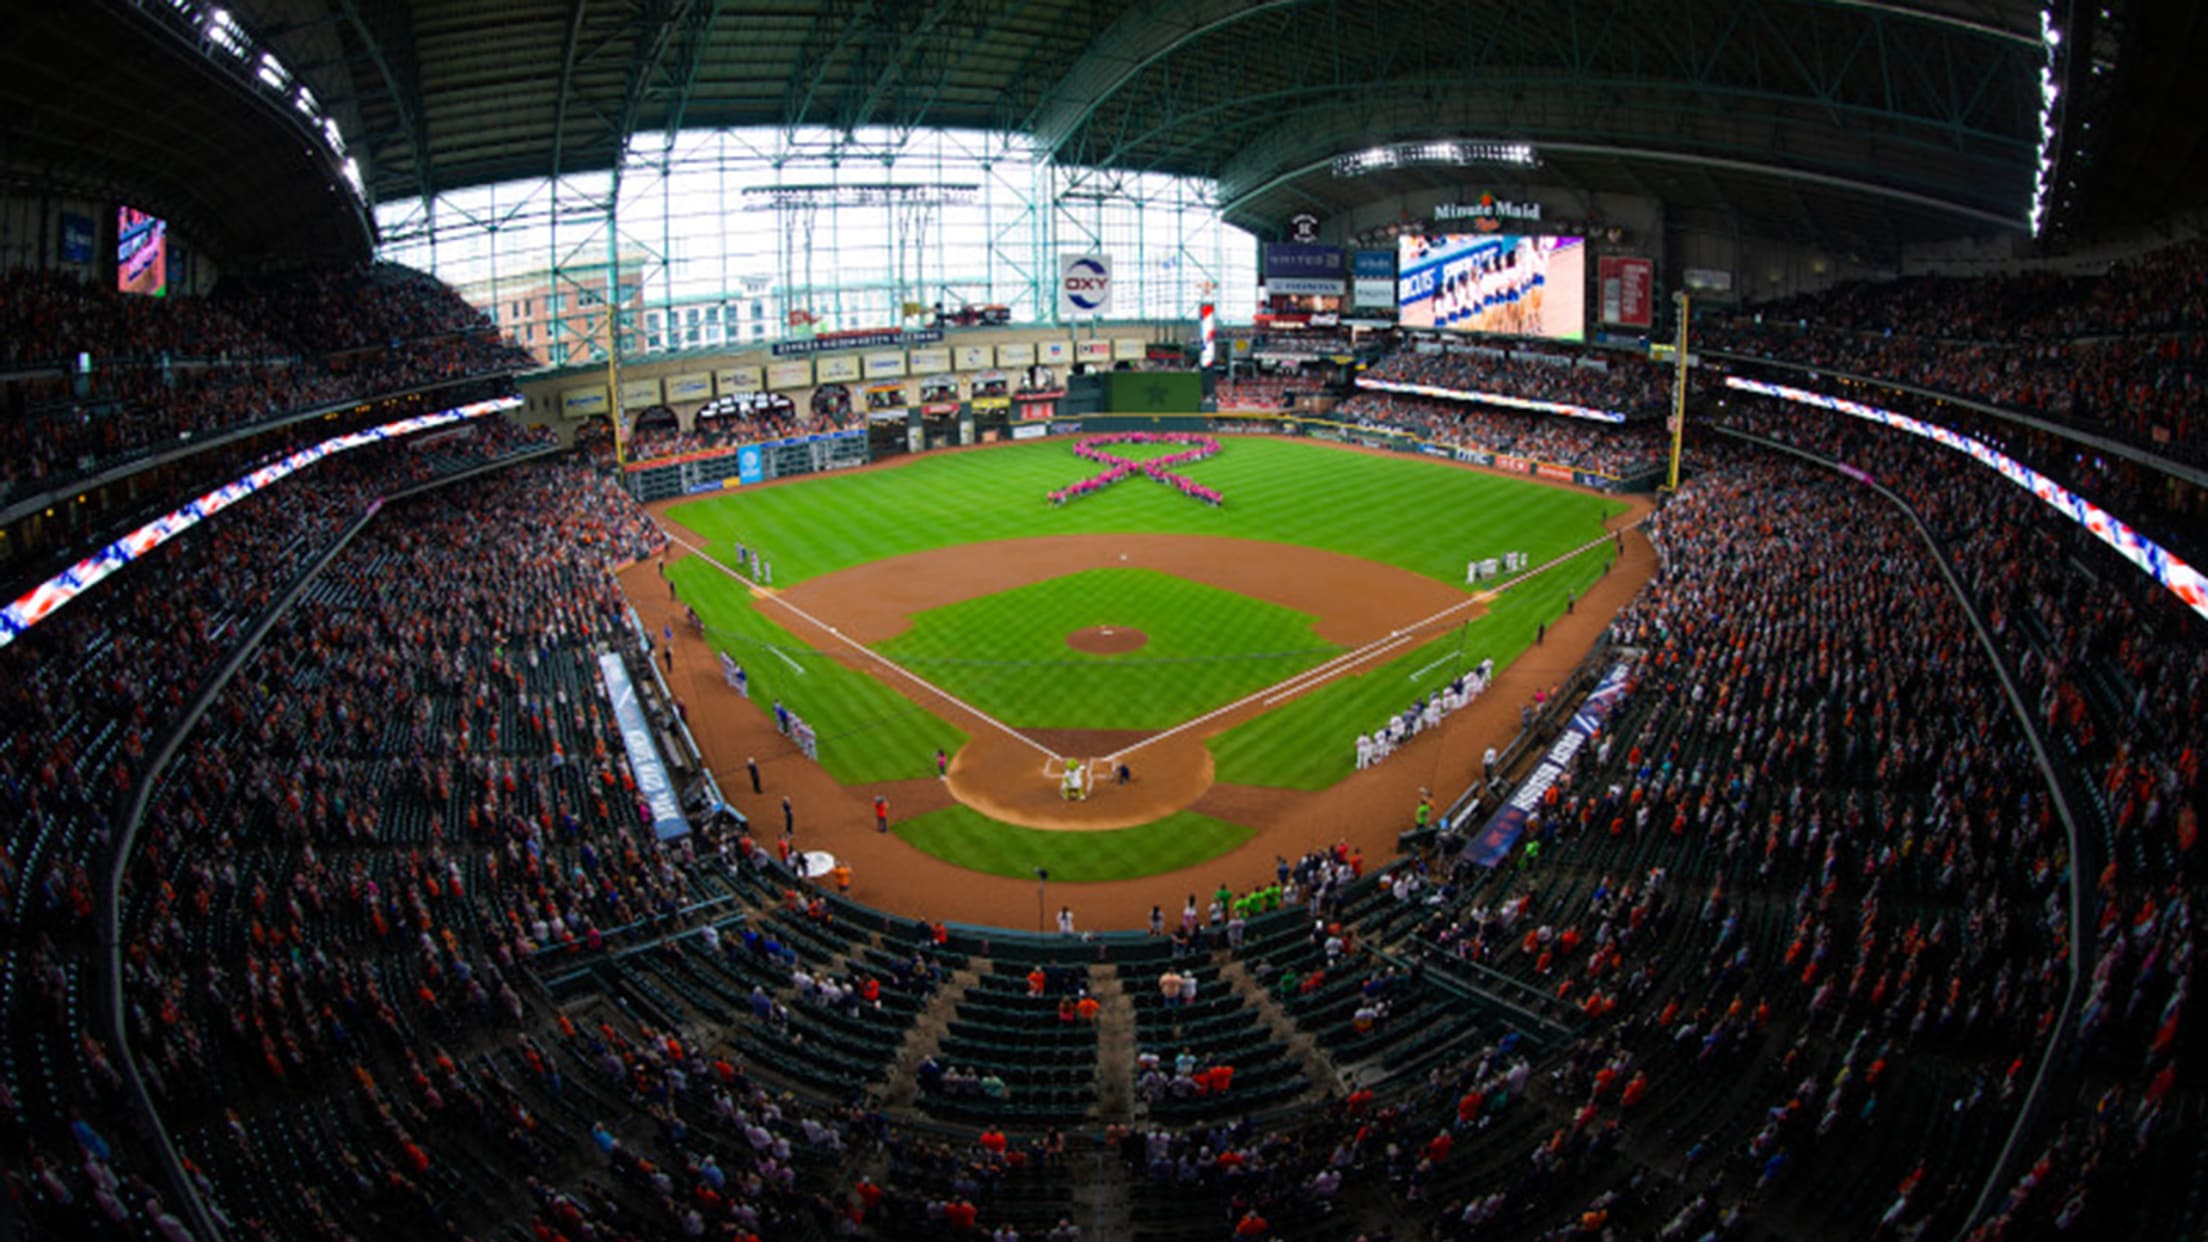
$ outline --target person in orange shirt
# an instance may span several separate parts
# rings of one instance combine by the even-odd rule
[[[1100,1002],[1095,997],[1088,995],[1082,995],[1077,1005],[1077,1012],[1082,1021],[1092,1023],[1097,1021],[1101,1007]]]

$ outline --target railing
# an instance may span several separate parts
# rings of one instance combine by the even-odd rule
[[[336,537],[253,622],[230,657],[203,684],[177,722],[151,751],[152,757],[132,787],[101,894],[99,917],[102,1020],[131,1104],[145,1133],[151,1136],[169,1190],[184,1207],[196,1238],[216,1242],[226,1236],[185,1170],[131,1053],[122,989],[121,888],[133,849],[160,778],[218,695],[253,656],[268,633],[339,554],[379,515],[386,501],[379,499]],[[507,457],[443,479],[429,481],[394,494],[393,500],[421,494],[545,455],[549,449]]]
[[[2081,981],[2087,972],[2084,958],[2090,925],[2083,876],[2091,866],[2072,801],[2075,775],[2055,757],[2006,660],[1946,551],[1912,505],[1881,484],[1845,470],[1836,461],[1793,446],[1729,428],[1714,427],[1718,433],[1788,455],[1848,477],[1880,495],[1907,517],[1919,534],[1995,672],[1999,686],[2030,747],[2066,836],[2069,853],[2068,961],[2063,1001],[2027,1093],[2018,1108],[2016,1120],[1957,1234],[1958,1242],[1968,1237],[1973,1224],[1986,1218],[2022,1156],[2022,1148],[2047,1104],[2048,1087],[2076,1021]]]

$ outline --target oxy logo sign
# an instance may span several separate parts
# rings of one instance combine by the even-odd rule
[[[1062,257],[1059,285],[1059,315],[1061,319],[1103,315],[1110,310],[1112,278],[1111,261],[1109,255],[1091,254]]]

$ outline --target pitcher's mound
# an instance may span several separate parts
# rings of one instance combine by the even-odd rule
[[[1140,630],[1118,627],[1090,627],[1067,634],[1065,641],[1069,647],[1085,653],[1105,655],[1121,654],[1140,649],[1147,643],[1147,635]]]

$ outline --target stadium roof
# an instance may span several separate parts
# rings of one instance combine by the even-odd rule
[[[1302,210],[1328,216],[1426,187],[1644,194],[1666,201],[1670,222],[1791,239],[1838,253],[1888,254],[1901,243],[2021,226],[2032,198],[2041,127],[2042,5],[2034,0],[1677,0],[1666,4],[1553,0],[348,0],[241,0],[231,7],[314,91],[351,140],[376,202],[505,180],[611,169],[632,136],[679,128],[767,126],[808,133],[935,127],[1031,132],[1064,163],[1215,177],[1232,221],[1268,233]],[[2089,180],[2069,194],[2124,218],[2157,218],[2200,201],[2198,98],[2184,78],[2203,34],[2198,6],[2054,0],[2067,148],[2088,116],[2130,144],[2058,173]],[[147,129],[150,172],[204,153],[228,128],[156,75],[97,120]],[[1539,167],[1409,167],[1337,177],[1335,158],[1381,144],[1447,138],[1531,143]],[[11,38],[8,68],[39,73],[46,53]],[[105,21],[161,0],[100,0]]]

